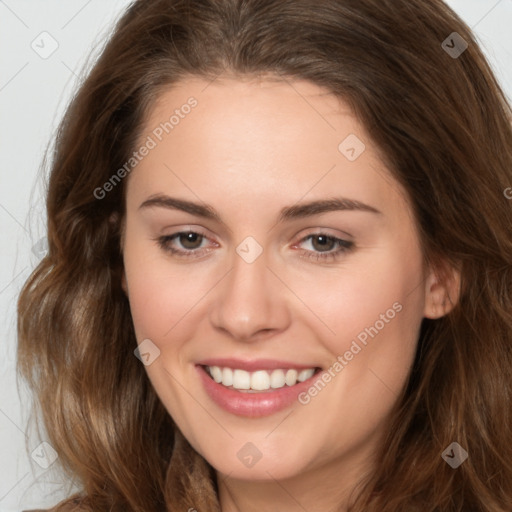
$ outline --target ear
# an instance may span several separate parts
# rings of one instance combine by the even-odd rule
[[[432,319],[437,319],[442,317],[449,313],[455,307],[460,295],[460,284],[461,282],[460,269],[450,266],[445,262],[435,267],[431,267],[425,283],[425,300],[424,317]]]

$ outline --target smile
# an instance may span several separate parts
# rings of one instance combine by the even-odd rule
[[[317,378],[322,369],[315,366],[297,365],[291,362],[268,360],[262,360],[250,362],[230,359],[214,359],[206,361],[202,361],[195,366],[204,391],[210,400],[226,412],[239,416],[253,418],[268,416],[278,412],[298,403],[298,396],[312,385],[313,380]]]
[[[269,391],[282,388],[286,386],[291,387],[312,377],[320,368],[296,369],[292,368],[288,369],[260,370],[251,372],[241,369],[227,367],[211,366],[206,366],[205,369],[215,382],[228,388],[250,393],[253,392]]]

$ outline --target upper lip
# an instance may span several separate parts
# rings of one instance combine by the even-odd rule
[[[205,366],[210,366],[227,367],[235,369],[241,369],[250,372],[259,370],[288,369],[299,369],[320,368],[320,366],[313,363],[311,364],[300,364],[296,362],[272,359],[262,359],[244,360],[232,358],[210,358],[199,361],[195,364]]]

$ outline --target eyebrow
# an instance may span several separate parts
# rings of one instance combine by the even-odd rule
[[[381,215],[383,213],[372,206],[359,201],[346,198],[339,197],[334,198],[318,200],[305,203],[301,203],[281,208],[279,216],[278,223],[312,216],[324,213],[336,211],[357,211],[368,212]],[[187,200],[172,197],[165,195],[159,194],[151,196],[147,199],[139,206],[139,210],[154,207],[160,207],[168,209],[180,210],[193,215],[213,220],[223,224],[221,217],[211,205],[192,202]]]

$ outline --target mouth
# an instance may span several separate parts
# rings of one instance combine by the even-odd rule
[[[322,369],[316,366],[298,365],[292,362],[269,360],[247,361],[229,358],[205,360],[195,364],[196,369],[204,391],[211,401],[225,411],[239,417],[256,418],[268,416],[298,404],[298,397],[313,385]]]
[[[218,384],[228,389],[234,390],[244,393],[267,393],[284,388],[291,388],[298,384],[310,379],[323,370],[319,367],[303,368],[292,368],[260,369],[253,371],[249,371],[239,368],[234,368],[229,366],[205,365],[200,365],[209,377]]]

